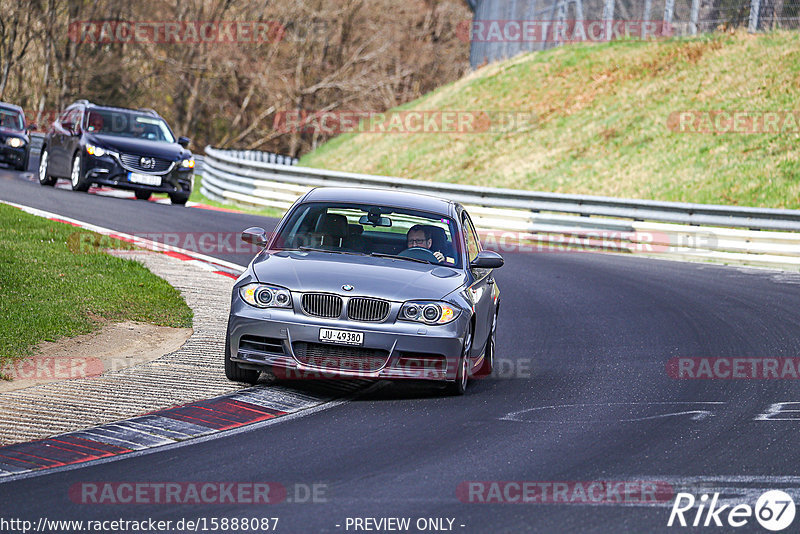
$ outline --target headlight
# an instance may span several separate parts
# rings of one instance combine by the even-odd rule
[[[181,167],[184,168],[194,168],[195,166],[195,161],[192,159],[183,159],[181,163]]]
[[[86,150],[88,154],[93,155],[97,157],[101,157],[105,155],[107,153],[105,149],[95,146],[86,144]]]
[[[284,308],[289,308],[292,306],[291,295],[288,289],[280,287],[256,283],[250,283],[239,288],[239,293],[241,297],[246,303],[259,308],[267,308],[271,307]]]
[[[432,325],[437,325],[449,323],[456,319],[460,314],[461,310],[456,306],[443,302],[417,301],[410,301],[403,304],[400,311],[399,319],[404,320],[421,322]]]
[[[6,138],[5,143],[10,146],[14,148],[18,148],[24,146],[25,142],[24,140],[16,137],[8,137],[10,138]]]

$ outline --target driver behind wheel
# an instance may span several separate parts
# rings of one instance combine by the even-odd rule
[[[407,244],[408,248],[421,247],[430,250],[432,245],[432,238],[430,229],[422,225],[414,225],[407,231]],[[431,251],[439,262],[445,261],[445,257],[441,251]]]

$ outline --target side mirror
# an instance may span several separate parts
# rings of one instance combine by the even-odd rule
[[[188,147],[191,142],[190,138],[183,136],[182,136],[178,138],[177,143],[184,148],[188,148]]]
[[[484,251],[479,252],[475,259],[469,263],[471,268],[486,269],[492,269],[501,267],[505,264],[503,258],[496,252],[484,250]]]
[[[263,228],[259,227],[250,227],[242,232],[241,239],[245,242],[259,246],[265,246],[267,243],[267,236],[266,232]]]
[[[30,124],[28,124],[25,129],[26,133],[27,132],[33,131],[38,129],[38,125],[34,123]]]

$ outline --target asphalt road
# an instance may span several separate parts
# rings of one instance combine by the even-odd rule
[[[450,398],[418,386],[393,384],[350,402],[301,418],[181,447],[0,484],[1,517],[90,520],[279,517],[277,532],[356,532],[352,518],[410,517],[412,527],[419,518],[451,518],[454,532],[644,532],[678,530],[731,531],[727,528],[667,528],[674,494],[655,505],[606,503],[590,506],[574,496],[558,503],[473,503],[456,489],[468,481],[518,481],[567,482],[571,490],[581,481],[650,481],[695,494],[719,492],[727,504],[750,503],[765,490],[784,489],[800,504],[798,412],[764,417],[775,403],[800,402],[800,385],[797,380],[678,380],[667,375],[667,362],[674,357],[796,357],[800,352],[800,275],[587,253],[506,254],[506,266],[496,272],[503,297],[498,338],[499,373],[493,378],[471,382],[466,397]],[[257,217],[118,199],[44,188],[10,171],[0,171],[0,197],[126,232],[208,231],[237,232],[247,225],[270,222]],[[74,484],[100,482],[186,482],[190,481],[277,482],[288,488],[290,499],[277,504],[77,504],[68,494]],[[305,488],[318,484],[318,502],[304,502]],[[752,517],[740,531],[764,531]]]

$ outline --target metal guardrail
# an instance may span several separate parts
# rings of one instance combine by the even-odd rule
[[[681,259],[788,268],[794,270],[800,268],[800,211],[792,210],[710,205],[547,193],[440,183],[273,164],[240,159],[227,152],[207,147],[201,190],[210,199],[254,206],[286,209],[299,197],[313,187],[326,186],[373,187],[397,189],[433,195],[458,201],[468,206],[485,243],[500,250],[589,249],[614,250]]]
[[[341,172],[294,166],[282,166],[238,159],[222,151],[208,147],[206,151],[207,174],[215,189],[211,195],[220,196],[219,192],[230,191],[253,196],[256,200],[269,197],[265,194],[274,190],[287,208],[290,203],[285,194],[289,191],[303,191],[289,186],[294,185],[307,188],[321,186],[353,186],[391,188],[429,194],[455,200],[465,204],[494,208],[525,210],[531,212],[549,212],[575,214],[585,217],[599,216],[644,221],[654,221],[696,225],[708,225],[765,230],[800,231],[800,211],[792,210],[697,204],[538,192],[423,181],[400,178]]]

